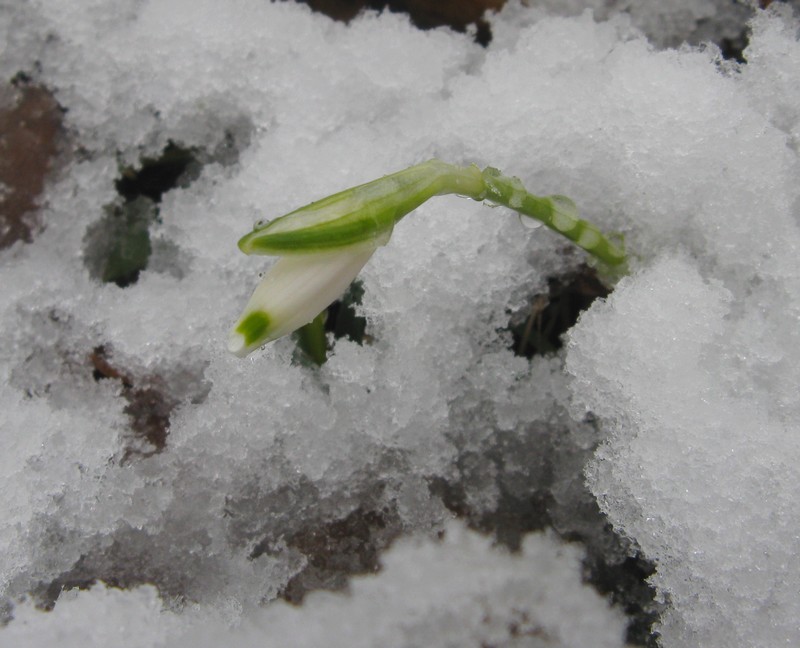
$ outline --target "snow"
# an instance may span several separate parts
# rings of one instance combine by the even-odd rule
[[[8,611],[0,645],[257,645],[624,645],[624,606],[580,581],[595,564],[621,569],[635,559],[650,560],[662,646],[756,646],[800,643],[799,482],[800,286],[799,246],[800,24],[786,5],[759,12],[726,2],[512,4],[489,18],[494,39],[486,49],[450,30],[417,31],[403,15],[366,13],[345,26],[293,3],[104,0],[0,2],[0,70],[7,81],[22,71],[55,93],[74,154],[48,181],[33,242],[0,250],[0,439],[0,591]],[[293,361],[294,341],[284,338],[242,361],[226,352],[227,333],[269,261],[242,255],[235,243],[258,220],[435,156],[452,163],[496,166],[538,194],[567,194],[602,231],[622,233],[631,256],[630,273],[582,315],[559,353],[529,361],[510,352],[509,321],[546,290],[549,277],[573,274],[586,257],[549,230],[527,228],[510,212],[454,197],[435,198],[404,219],[361,272],[368,339],[361,345],[342,337],[319,370]],[[149,233],[152,251],[148,267],[127,288],[99,281],[89,231],[122,201],[114,187],[121,168],[161,154],[169,142],[199,151],[200,172],[163,195]],[[752,15],[745,65],[724,61],[714,45],[683,45],[738,34]],[[450,520],[455,516],[521,550],[514,554]]]
[[[232,630],[224,624],[225,606],[219,606],[212,619],[204,618],[196,607],[179,614],[161,611],[156,590],[151,585],[123,592],[100,585],[83,594],[66,593],[51,614],[38,613],[26,604],[18,607],[16,619],[4,633],[19,648],[48,644],[66,646],[100,645],[123,637],[129,646],[216,646],[225,641],[238,646],[303,646],[338,645],[362,646],[479,645],[524,645],[621,647],[622,614],[610,610],[598,594],[580,582],[579,551],[545,535],[530,535],[518,556],[492,549],[489,541],[453,522],[446,527],[443,542],[417,539],[399,543],[386,554],[381,576],[354,578],[349,594],[314,593],[300,609],[282,602],[253,612]],[[105,614],[107,622],[97,624],[95,618]]]

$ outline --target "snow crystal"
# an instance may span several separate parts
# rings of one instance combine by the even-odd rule
[[[0,634],[0,645],[18,648],[33,648],[44,645],[57,645],[66,648],[81,646],[99,646],[124,641],[124,645],[133,648],[148,648],[161,645],[170,630],[174,632],[182,626],[181,620],[162,612],[161,602],[154,587],[146,586],[129,591],[116,590],[99,585],[86,592],[75,590],[63,594],[58,606],[50,614],[44,614],[29,603],[16,606],[14,622]]]
[[[644,643],[656,629],[664,646],[798,644],[797,491],[800,341],[798,21],[786,6],[760,11],[728,1],[511,3],[490,18],[493,40],[486,49],[448,28],[421,32],[404,15],[366,13],[345,26],[295,3],[105,0],[0,2],[2,78],[47,89],[62,106],[64,163],[49,176],[30,241],[0,249],[0,434],[5,450],[0,471],[0,592],[10,621],[0,632],[3,646],[112,640],[126,626],[146,629],[114,640],[120,646],[263,640],[267,625],[281,645],[317,645],[335,626],[349,645],[620,645],[622,608],[630,643]],[[366,322],[361,343],[340,335],[322,368],[307,367],[288,337],[241,361],[224,351],[227,331],[270,261],[240,254],[235,243],[256,221],[434,156],[453,163],[497,166],[538,194],[567,194],[601,230],[621,234],[630,253],[629,275],[620,280],[597,270],[614,291],[583,314],[563,350],[529,360],[510,351],[514,324],[537,325],[553,284],[594,276],[585,255],[548,230],[525,228],[511,212],[452,196],[435,198],[402,221],[362,271],[355,314]],[[132,186],[177,150],[186,160],[168,187],[121,190],[123,176]],[[740,36],[752,15],[744,65],[723,60],[717,45],[667,47]],[[521,553],[513,556],[448,521],[455,515]],[[126,261],[124,281],[104,280],[112,257]],[[529,534],[545,527],[580,545],[570,549],[551,536]],[[587,580],[617,608],[578,582],[580,555]],[[318,593],[349,586],[352,595]]]

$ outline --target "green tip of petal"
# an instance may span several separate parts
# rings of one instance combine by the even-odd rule
[[[228,348],[231,353],[240,356],[246,355],[252,348],[255,345],[265,338],[269,329],[270,319],[268,315],[262,311],[253,311],[242,318],[229,336]]]

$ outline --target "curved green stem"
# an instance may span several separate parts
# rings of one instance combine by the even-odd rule
[[[612,266],[617,266],[625,263],[625,253],[600,232],[598,228],[588,221],[578,218],[578,209],[572,200],[565,196],[557,195],[538,197],[528,192],[517,178],[504,176],[496,169],[488,166],[482,173],[485,185],[485,193],[482,199],[506,206],[525,216],[535,219],[567,238],[600,260]]]
[[[624,251],[610,241],[590,222],[580,219],[575,204],[567,197],[558,195],[539,197],[527,191],[518,178],[502,175],[496,168],[488,167],[482,171],[476,166],[461,167],[434,159],[324,198],[267,223],[257,223],[253,230],[239,241],[240,249],[249,254],[285,255],[318,253],[366,243],[378,246],[387,242],[394,226],[399,220],[435,195],[457,194],[502,205],[541,222],[611,266],[618,266],[625,262]]]

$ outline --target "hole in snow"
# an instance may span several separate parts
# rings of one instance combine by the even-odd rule
[[[89,227],[84,238],[85,264],[92,277],[105,283],[113,283],[123,288],[136,283],[142,270],[147,268],[153,251],[161,252],[155,256],[162,258],[160,270],[169,272],[179,277],[183,275],[179,263],[163,263],[163,258],[177,258],[181,252],[168,240],[151,241],[150,227],[161,219],[160,204],[165,193],[179,187],[186,188],[199,177],[205,165],[211,163],[230,166],[238,160],[239,152],[250,143],[250,125],[240,120],[222,129],[222,136],[208,149],[186,146],[170,141],[158,157],[143,158],[138,168],[128,166],[121,169],[115,187],[120,197],[118,201],[106,206],[104,217]]]
[[[85,263],[92,277],[106,283],[114,283],[120,287],[126,287],[136,282],[141,271],[146,268],[153,249],[149,229],[159,218],[159,204],[165,192],[178,186],[186,186],[199,176],[202,167],[197,149],[182,147],[170,142],[158,158],[144,158],[138,171],[130,167],[121,170],[121,177],[114,183],[122,201],[105,207],[105,216],[87,229],[84,239]]]
[[[152,249],[149,228],[159,215],[156,204],[148,198],[140,197],[121,205],[119,204],[108,205],[104,208],[105,216],[89,227],[84,237],[85,263],[92,277],[106,283],[113,283],[124,288],[136,282],[141,271],[146,268]]]
[[[472,27],[476,42],[484,46],[488,45],[492,38],[490,25],[483,19],[484,13],[489,10],[499,11],[507,0],[461,0],[457,2],[443,2],[439,0],[297,0],[310,6],[312,10],[322,13],[336,20],[347,22],[364,10],[382,11],[386,9],[394,13],[406,13],[417,28],[425,30],[447,25],[457,31],[464,32]]]
[[[187,186],[199,176],[202,167],[197,149],[193,148],[186,148],[170,142],[165,148],[160,156],[156,158],[144,158],[138,170],[131,167],[121,169],[121,176],[115,183],[116,190],[127,202],[131,202],[141,197],[149,198],[153,203],[159,203],[164,193],[178,186]]]
[[[562,335],[574,325],[581,313],[588,308],[595,299],[607,297],[610,291],[600,280],[595,270],[583,264],[575,271],[560,277],[552,277],[548,279],[548,292],[535,295],[531,298],[529,308],[513,315],[508,327],[513,336],[513,350],[515,354],[531,358],[536,355],[549,355],[563,347]]]
[[[744,51],[747,47],[749,43],[749,33],[747,29],[743,29],[739,34],[734,37],[725,37],[721,38],[718,44],[721,53],[724,59],[729,60],[733,60],[739,63],[745,63]]]
[[[364,294],[363,282],[355,280],[349,287],[343,296],[328,307],[325,330],[333,334],[334,339],[346,338],[362,346],[365,341],[369,342],[370,338],[366,334],[366,318],[357,315],[356,307],[361,305]]]

